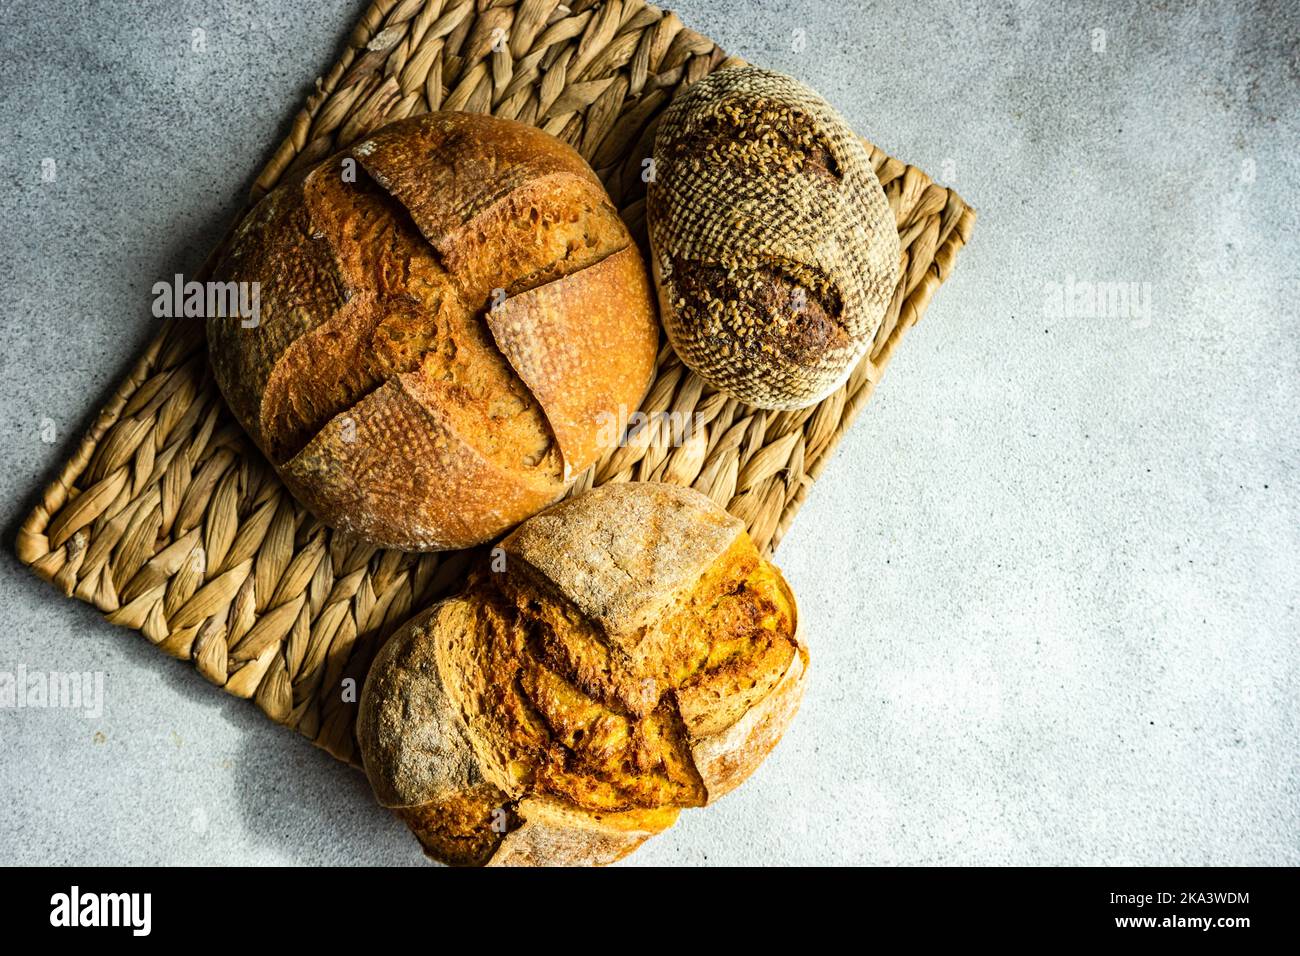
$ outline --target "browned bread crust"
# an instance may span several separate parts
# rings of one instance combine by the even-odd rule
[[[655,174],[647,189],[647,221],[663,321],[668,337],[683,362],[711,384],[749,404],[771,409],[796,409],[816,404],[841,385],[869,348],[894,293],[901,265],[895,219],[862,143],[842,117],[811,89],[783,74],[748,66],[715,71],[678,95],[659,123],[654,151]]]
[[[385,547],[430,550],[465,547],[491,539],[554,500],[618,438],[605,423],[636,408],[651,380],[658,339],[652,291],[640,254],[595,175],[572,148],[534,127],[479,114],[437,113],[395,123],[275,189],[246,217],[213,272],[216,280],[260,283],[260,324],[244,329],[237,318],[210,318],[208,333],[214,375],[236,416],[295,493],[322,520]]]
[[[598,864],[612,862],[673,823],[681,808],[706,805],[740,784],[766,756],[795,715],[807,671],[807,651],[800,640],[795,599],[776,568],[760,556],[741,524],[699,493],[678,486],[638,483],[603,486],[531,518],[504,541],[505,570],[480,569],[464,594],[431,608],[394,635],[376,656],[362,696],[356,736],[376,797],[406,820],[431,856],[449,863]]]

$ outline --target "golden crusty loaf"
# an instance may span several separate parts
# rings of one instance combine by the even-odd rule
[[[636,407],[650,384],[659,333],[648,279],[639,252],[596,176],[572,148],[536,128],[479,114],[435,113],[393,124],[275,189],[244,219],[214,272],[219,281],[260,282],[260,324],[244,329],[238,319],[210,319],[208,333],[214,375],[233,411],[297,497],[323,520],[381,546],[425,550],[465,547],[490,539],[560,497],[567,483],[606,451],[608,417]]]
[[[777,569],[761,557],[740,522],[699,493],[679,486],[635,483],[602,486],[530,518],[502,543],[505,567],[481,567],[462,594],[435,606],[396,632],[377,654],[362,693],[356,733],[368,778],[380,802],[398,812],[433,858],[456,864],[603,864],[618,859],[673,823],[681,808],[705,805],[734,788],[765,758],[792,719],[802,695],[808,655],[797,633],[796,601]]]
[[[805,408],[838,389],[866,352],[884,316],[898,280],[900,251],[894,218],[863,145],[845,121],[815,92],[786,75],[749,67],[717,71],[682,92],[662,116],[654,148],[655,175],[649,185],[647,218],[663,321],[672,345],[685,363],[713,385],[747,403],[773,409]]]

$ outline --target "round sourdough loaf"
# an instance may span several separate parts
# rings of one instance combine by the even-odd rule
[[[359,705],[357,736],[365,770],[379,801],[405,819],[432,858],[455,864],[603,864],[618,859],[673,823],[681,808],[707,805],[742,782],[768,754],[791,721],[802,696],[808,656],[798,634],[796,600],[775,566],[762,558],[741,523],[700,493],[672,485],[632,483],[601,486],[531,518],[503,541],[505,568],[485,566],[472,576],[465,592],[412,619],[381,648],[370,670]]]
[[[839,387],[868,350],[897,286],[900,262],[899,241],[892,212],[861,141],[843,119],[815,92],[786,75],[749,67],[717,71],[680,93],[663,115],[654,146],[654,176],[649,185],[647,218],[662,317],[669,339],[683,362],[714,386],[747,403],[770,409],[795,409],[815,404]]]
[[[608,424],[635,409],[650,385],[659,334],[649,281],[639,252],[596,176],[573,149],[537,128],[480,114],[435,113],[392,124],[271,191],[245,218],[214,269],[215,280],[260,283],[260,322],[248,329],[236,318],[209,318],[207,330],[214,376],[234,413],[297,497],[322,520],[383,547],[432,550],[466,547],[491,539],[552,502],[619,437]]]

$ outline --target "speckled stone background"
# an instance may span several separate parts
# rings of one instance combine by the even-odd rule
[[[1300,355],[1297,174],[1300,170],[1300,16],[1293,4],[685,1],[675,6],[685,21],[748,59],[793,73],[821,90],[864,134],[957,187],[981,212],[973,240],[810,499],[777,556],[800,597],[815,662],[804,707],[782,744],[746,787],[644,847],[634,864],[1110,864],[1300,864],[1300,474]],[[420,863],[414,840],[372,802],[363,779],[151,647],[27,574],[11,554],[16,525],[152,331],[151,284],[197,268],[316,75],[332,60],[364,0],[106,0],[56,3],[0,2],[0,436],[5,553],[0,560],[0,669],[104,671],[104,713],[0,709],[0,861],[31,863]],[[1140,315],[1090,315],[1077,298],[1079,283],[1136,283]],[[197,27],[206,30],[206,53],[190,49]],[[54,159],[57,181],[41,182],[44,159]]]

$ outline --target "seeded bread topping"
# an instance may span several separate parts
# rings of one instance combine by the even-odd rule
[[[655,175],[648,188],[648,224],[662,316],[670,342],[684,362],[712,385],[752,405],[776,409],[801,408],[816,403],[840,386],[869,348],[898,283],[899,243],[893,216],[861,141],[825,101],[791,77],[750,67],[717,71],[684,91],[663,115],[655,143]]]

